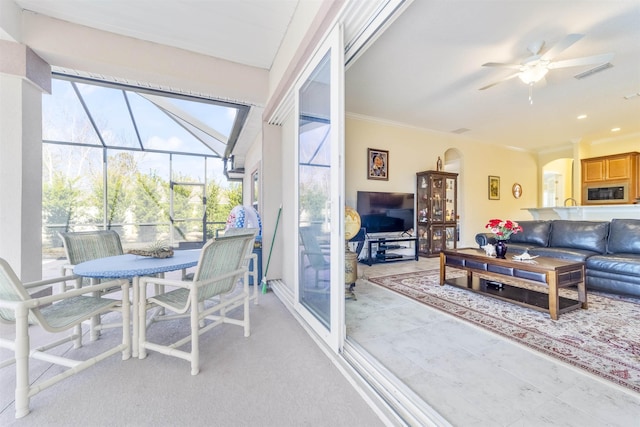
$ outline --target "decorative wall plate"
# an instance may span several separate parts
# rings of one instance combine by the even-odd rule
[[[518,199],[521,197],[522,193],[522,186],[518,183],[514,183],[512,187],[512,193],[514,197],[514,198]]]

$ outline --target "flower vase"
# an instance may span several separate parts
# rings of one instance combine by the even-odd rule
[[[495,247],[496,253],[496,258],[497,258],[505,259],[506,257],[505,256],[507,252],[508,247],[507,249],[506,241],[504,240],[497,240]]]

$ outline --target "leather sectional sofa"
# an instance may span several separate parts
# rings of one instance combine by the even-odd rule
[[[586,285],[588,290],[598,290],[631,296],[640,297],[640,219],[614,219],[609,222],[603,221],[538,220],[530,221],[517,221],[523,228],[523,232],[512,235],[509,243],[507,256],[520,254],[527,250],[530,255],[544,256],[586,262]],[[475,239],[480,246],[496,242],[491,233],[478,233]]]

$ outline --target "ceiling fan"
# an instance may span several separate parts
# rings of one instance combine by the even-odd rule
[[[481,65],[484,67],[497,67],[514,69],[518,71],[495,82],[480,88],[479,90],[484,90],[503,82],[517,77],[523,82],[531,87],[536,83],[544,78],[549,71],[554,69],[572,67],[592,65],[600,65],[609,63],[613,57],[615,53],[609,53],[585,57],[564,60],[554,61],[554,58],[585,36],[582,34],[569,34],[562,40],[543,53],[542,52],[545,42],[541,41],[532,44],[527,48],[532,55],[525,59],[519,64],[513,64],[490,62]]]

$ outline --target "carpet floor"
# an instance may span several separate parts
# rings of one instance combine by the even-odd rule
[[[439,269],[398,274],[379,277],[369,277],[369,281],[416,300],[420,302],[548,355],[633,391],[640,393],[640,300],[593,292],[588,293],[589,310],[575,310],[562,314],[557,321],[551,320],[548,314],[449,285],[439,286]],[[465,276],[464,271],[447,268],[447,279]],[[561,289],[561,296],[577,299],[577,292],[570,289]]]

